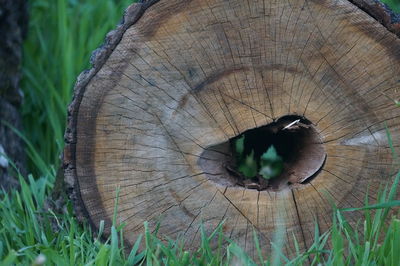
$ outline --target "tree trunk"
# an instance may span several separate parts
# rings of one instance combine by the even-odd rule
[[[20,77],[20,68],[22,49],[22,42],[26,32],[27,26],[27,13],[25,0],[0,0],[0,30],[2,37],[0,40],[0,119],[3,123],[0,123],[0,185],[7,190],[18,186],[18,182],[15,178],[15,174],[12,174],[12,168],[7,158],[16,165],[19,170],[23,172],[25,159],[22,141],[6,123],[18,130],[22,130],[21,118],[19,114],[18,108],[21,103],[21,97],[22,93],[19,87]]]
[[[386,127],[390,129],[396,148],[400,145],[400,108],[396,108],[393,99],[400,98],[400,40],[377,21],[352,3],[345,0],[306,1],[180,0],[161,0],[141,3],[131,6],[126,13],[124,23],[109,35],[105,45],[93,54],[93,68],[80,76],[75,89],[75,97],[70,107],[64,159],[65,176],[79,216],[88,219],[95,229],[103,219],[108,229],[111,225],[117,188],[120,187],[118,221],[124,223],[127,241],[132,244],[143,229],[143,222],[148,220],[153,227],[161,217],[160,233],[172,237],[183,234],[188,248],[196,248],[199,242],[199,223],[211,230],[224,221],[223,232],[236,241],[252,255],[256,253],[252,232],[253,228],[259,233],[263,247],[267,250],[277,228],[283,228],[286,236],[285,254],[295,253],[293,234],[303,250],[313,243],[314,222],[318,221],[320,230],[326,231],[332,224],[331,200],[339,207],[360,207],[366,197],[372,202],[376,199],[377,189],[394,175],[391,171],[392,156],[386,137]],[[280,184],[256,189],[239,185],[228,165],[233,159],[231,140],[244,132],[261,127],[266,135],[278,137],[277,149],[287,160]],[[352,213],[349,219],[355,222],[360,213]]]

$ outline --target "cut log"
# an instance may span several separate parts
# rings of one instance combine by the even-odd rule
[[[395,147],[400,147],[400,110],[393,102],[400,97],[400,40],[377,21],[352,3],[344,0],[306,1],[179,0],[162,0],[139,3],[130,7],[126,13],[124,23],[108,36],[107,43],[93,54],[93,68],[79,77],[70,109],[64,156],[65,176],[79,217],[89,220],[95,229],[103,219],[107,229],[111,226],[117,190],[119,186],[118,223],[125,223],[125,237],[130,245],[143,230],[143,223],[148,220],[152,229],[160,219],[160,234],[174,238],[182,234],[189,249],[199,245],[199,224],[203,223],[210,232],[224,220],[223,232],[237,242],[251,254],[255,254],[252,231],[254,227],[260,236],[263,247],[267,251],[276,229],[283,228],[286,235],[285,253],[290,254],[295,251],[293,235],[303,250],[312,244],[315,220],[323,232],[330,227],[332,220],[331,200],[339,207],[360,207],[366,198],[373,202],[380,186],[390,181],[393,176],[393,160],[386,136],[386,127],[391,131]],[[302,150],[292,150],[300,160],[291,157],[290,173],[299,177],[290,179],[294,183],[272,189],[255,189],[238,185],[229,178],[234,174],[221,163],[232,157],[228,142],[244,132],[264,126],[271,132],[304,127],[303,133],[294,136]],[[354,223],[360,215],[353,212],[348,218]],[[285,141],[294,140],[285,136]]]

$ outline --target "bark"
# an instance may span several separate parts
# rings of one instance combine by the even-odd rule
[[[366,12],[376,19],[389,30],[395,34],[400,37],[400,14],[396,14],[385,4],[378,0],[352,0],[350,1]]]
[[[373,203],[378,190],[393,174],[390,170],[392,155],[386,139],[386,126],[391,130],[395,147],[400,147],[400,111],[392,100],[400,98],[400,40],[376,20],[349,1],[289,1],[160,0],[133,5],[128,10],[123,24],[109,34],[105,45],[94,53],[93,68],[79,76],[75,91],[75,96],[70,106],[64,161],[65,179],[79,217],[88,220],[95,229],[103,219],[109,234],[114,208],[116,187],[121,187],[118,212],[119,222],[124,223],[128,244],[133,244],[147,220],[153,227],[162,216],[160,232],[172,238],[183,232],[188,248],[196,249],[199,242],[199,223],[211,230],[224,220],[223,231],[254,256],[256,252],[251,229],[258,231],[263,246],[267,252],[276,229],[284,227],[286,233],[284,251],[288,255],[295,252],[293,234],[303,250],[312,245],[315,219],[319,224],[321,232],[327,230],[332,224],[331,200],[339,207],[362,206],[369,187],[368,198]],[[307,173],[301,180],[318,170],[311,180],[275,191],[251,189],[237,186],[223,176],[229,174],[220,163],[229,154],[229,150],[215,148],[248,130],[270,124],[283,117],[305,117],[317,132],[323,149],[312,149],[326,154],[310,172],[305,165],[293,168]],[[352,213],[349,220],[354,223],[361,214]]]
[[[27,27],[27,17],[26,2],[23,0],[0,0],[0,30],[2,37],[0,40],[0,119],[11,125],[18,130],[22,130],[21,118],[18,109],[22,99],[22,93],[19,87],[20,78],[21,76],[20,69],[23,39],[26,33]],[[18,186],[18,182],[15,178],[15,174],[12,174],[11,164],[7,162],[6,156],[14,163],[20,171],[24,172],[25,157],[22,140],[14,133],[12,129],[3,123],[0,123],[0,149],[5,154],[0,160],[0,185],[7,190]]]

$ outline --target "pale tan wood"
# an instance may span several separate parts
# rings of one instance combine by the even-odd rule
[[[109,42],[108,50],[83,84],[78,86],[71,109],[70,132],[65,157],[66,177],[74,187],[74,195],[80,214],[87,216],[95,228],[103,219],[110,228],[114,208],[116,187],[121,189],[118,210],[118,223],[126,223],[125,234],[128,244],[132,244],[143,229],[143,221],[149,221],[152,229],[161,216],[160,233],[173,238],[183,233],[188,248],[196,248],[199,240],[199,223],[203,222],[209,232],[224,220],[223,231],[255,256],[252,232],[253,226],[260,235],[262,246],[268,251],[276,229],[283,226],[286,235],[285,254],[294,253],[293,234],[299,242],[301,250],[309,247],[313,240],[314,222],[318,221],[322,231],[330,227],[332,214],[327,195],[340,207],[361,207],[369,186],[369,199],[373,202],[380,185],[388,181],[393,174],[391,153],[387,143],[385,123],[391,132],[396,147],[400,147],[400,111],[391,100],[400,98],[400,40],[367,14],[346,0],[309,1],[287,0],[283,1],[203,0],[182,1],[176,0],[154,2],[130,7],[126,21],[113,36],[123,36]],[[199,160],[206,148],[225,142],[247,130],[265,125],[285,115],[303,115],[313,123],[321,135],[327,155],[322,171],[309,183],[280,191],[261,191],[221,185],[211,180],[199,165]],[[356,221],[358,213],[349,218]]]

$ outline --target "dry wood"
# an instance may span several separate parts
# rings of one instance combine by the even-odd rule
[[[225,219],[223,231],[253,255],[255,251],[252,233],[253,226],[260,235],[263,246],[267,251],[275,229],[281,225],[286,229],[285,253],[294,253],[293,235],[298,239],[301,249],[307,248],[313,240],[314,222],[318,221],[322,232],[331,225],[331,207],[328,196],[340,207],[362,206],[369,186],[369,201],[374,202],[379,187],[393,177],[392,156],[387,142],[385,126],[391,131],[396,148],[400,146],[400,111],[391,100],[400,98],[400,40],[377,21],[349,1],[341,0],[310,1],[294,0],[275,1],[211,0],[159,0],[132,5],[128,10],[123,24],[109,36],[105,46],[96,52],[93,61],[94,67],[79,78],[75,90],[75,97],[70,107],[64,159],[65,174],[78,214],[87,218],[95,228],[104,220],[107,228],[111,226],[117,186],[121,188],[118,210],[118,223],[126,223],[125,232],[128,243],[132,244],[143,229],[143,222],[148,220],[153,227],[161,217],[160,233],[172,237],[183,234],[190,249],[199,244],[199,223],[203,222],[210,231]],[[266,125],[286,115],[303,116],[312,122],[318,132],[327,157],[322,169],[310,182],[276,191],[269,190],[259,191],[224,183],[218,167],[206,173],[200,162],[205,159],[218,163],[221,159],[217,152],[207,158],[203,154],[208,148],[223,143],[247,130]],[[349,218],[355,222],[359,214],[354,212]]]

